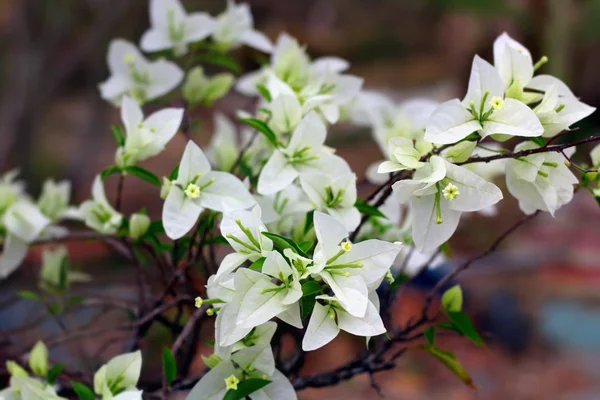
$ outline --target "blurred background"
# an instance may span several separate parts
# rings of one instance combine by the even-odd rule
[[[406,353],[396,369],[375,376],[387,399],[593,400],[600,399],[600,209],[590,194],[581,192],[553,218],[542,214],[507,241],[497,253],[476,265],[459,279],[466,290],[466,309],[488,341],[488,348],[478,348],[464,340],[450,338],[444,348],[453,349],[478,386],[477,393],[465,386],[434,360],[415,351]],[[274,40],[284,30],[306,45],[311,56],[336,55],[351,61],[351,72],[364,77],[366,89],[380,90],[399,100],[422,95],[441,101],[464,95],[473,54],[492,60],[492,42],[504,30],[528,47],[537,61],[544,54],[551,60],[541,70],[564,79],[584,102],[600,107],[600,0],[309,0],[297,1],[249,0],[257,27]],[[146,0],[0,0],[0,173],[18,166],[31,194],[37,195],[45,177],[66,178],[73,182],[75,204],[87,199],[93,177],[103,168],[113,163],[115,147],[109,126],[119,123],[118,110],[101,100],[96,85],[108,76],[105,58],[109,40],[120,36],[136,43],[148,25]],[[132,276],[98,244],[80,243],[70,248],[73,262],[96,279],[84,289],[88,293],[110,295],[131,301]],[[506,198],[497,217],[465,219],[451,243],[453,259],[449,266],[488,247],[497,235],[521,217],[516,203],[504,189]],[[0,329],[11,332],[22,323],[35,321],[36,309],[31,303],[14,300],[14,291],[33,288],[39,266],[39,253],[33,252],[26,266],[0,284],[0,296],[4,307],[0,314]],[[382,157],[368,130],[343,124],[332,131],[328,140],[346,157],[361,180],[367,166]],[[334,368],[363,348],[364,344],[342,336],[335,343],[309,355],[304,373]],[[301,392],[300,399],[355,399],[378,398],[364,376],[331,388]],[[125,189],[124,212],[129,213],[146,206],[152,216],[159,217],[162,203],[155,188],[131,178]],[[436,278],[437,270],[405,289],[394,311],[398,324],[420,311],[423,297]],[[142,164],[158,175],[167,175],[178,161],[187,139],[177,135],[163,155]],[[206,145],[212,132],[211,110],[199,110],[193,140]],[[251,106],[252,102],[233,92],[214,106],[222,113],[233,116],[237,109]],[[225,8],[225,0],[184,0],[187,10],[205,10],[215,15]],[[69,316],[75,321],[102,324],[119,322],[119,313],[82,314]],[[257,67],[256,53],[244,48],[233,54],[248,71]],[[573,135],[586,135],[598,131],[599,114],[590,116]],[[59,359],[70,359],[81,347],[65,347],[52,353]],[[38,336],[56,329],[51,322],[39,323]],[[100,346],[112,353],[120,352],[115,339]],[[100,338],[84,340],[82,345],[97,349]],[[114,195],[115,180],[107,180],[107,192]],[[158,372],[159,360],[144,367]],[[575,160],[586,162],[584,150]]]

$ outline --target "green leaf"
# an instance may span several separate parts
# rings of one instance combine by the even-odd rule
[[[179,165],[176,165],[171,172],[169,176],[169,180],[171,181],[176,180],[179,172]]]
[[[302,285],[303,296],[300,300],[301,312],[301,319],[304,320],[309,317],[313,310],[316,300],[317,295],[322,292],[322,286],[315,281],[305,281]]]
[[[264,84],[257,84],[256,87],[259,92],[269,103],[272,101],[272,97],[269,91]]]
[[[173,382],[176,377],[177,373],[177,367],[175,358],[168,347],[164,347],[162,356],[163,364],[163,371],[167,384],[169,385]]]
[[[81,296],[72,296],[68,299],[67,304],[69,306],[73,306],[78,305],[84,302],[85,300],[85,298]]]
[[[259,390],[268,385],[272,381],[262,379],[254,378],[249,378],[237,384],[237,390],[229,390],[223,398],[223,400],[242,400],[247,396]]]
[[[452,254],[449,242],[446,242],[439,246],[439,248],[446,257],[451,258],[452,258]]]
[[[302,290],[303,296],[306,296],[315,295],[321,292],[322,292],[322,287],[318,282],[311,280],[307,280],[302,283]]]
[[[435,327],[429,326],[431,327],[426,327],[424,330],[424,335],[429,344],[433,346],[435,343]]]
[[[539,137],[530,137],[529,140],[540,146],[545,146],[546,144],[546,142],[542,136],[537,136]]]
[[[444,309],[449,312],[457,312],[461,311],[463,302],[462,290],[459,285],[455,285],[449,289],[442,295],[441,302]]]
[[[305,220],[304,231],[304,235],[307,235],[310,230],[312,229],[314,221],[314,209],[306,214]]]
[[[52,385],[55,383],[56,379],[60,373],[61,373],[65,366],[64,364],[60,363],[58,363],[53,366],[48,372],[47,376],[47,380],[48,384]]]
[[[265,136],[273,145],[273,146],[277,146],[278,144],[277,136],[266,123],[260,120],[253,118],[240,118],[239,120],[243,123],[256,130]]]
[[[298,244],[298,245],[304,252],[308,254],[310,250],[311,249],[312,249],[315,244],[314,242],[310,241],[304,241]]]
[[[422,345],[418,347],[427,352],[444,364],[444,365],[462,381],[471,388],[476,389],[476,387],[473,382],[472,379],[453,353],[437,348],[432,345]]]
[[[158,177],[151,172],[141,167],[137,166],[130,166],[125,168],[125,172],[135,176],[148,182],[160,188],[161,186],[161,182]]]
[[[62,310],[62,306],[58,303],[56,302],[52,302],[47,305],[49,313],[54,316],[59,314]]]
[[[34,292],[26,290],[24,291],[19,291],[18,294],[21,298],[29,300],[43,302],[43,298]]]
[[[71,382],[71,385],[73,389],[77,395],[79,400],[95,400],[95,396],[93,391],[90,388],[83,384],[75,382]]]
[[[165,233],[163,224],[161,220],[158,220],[151,222],[147,232],[149,234],[160,234]]]
[[[296,242],[289,238],[276,234],[268,232],[260,232],[265,236],[273,241],[275,246],[278,250],[282,251],[287,248],[291,249],[301,256],[308,258],[308,256],[300,247]]]
[[[220,53],[209,53],[200,57],[200,61],[210,64],[216,65],[227,69],[237,74],[241,74],[242,70],[241,66],[231,57],[226,54]]]
[[[101,180],[105,180],[108,176],[115,174],[119,174],[123,172],[122,171],[121,168],[115,165],[108,167],[101,171],[100,175],[101,179]]]
[[[266,259],[265,257],[261,257],[249,266],[249,269],[256,271],[262,271],[262,268],[264,263]]]
[[[448,312],[447,314],[453,325],[459,333],[470,339],[473,343],[479,346],[484,346],[485,342],[478,333],[468,315],[463,312]]]
[[[355,204],[355,206],[361,214],[365,214],[365,215],[383,218],[387,219],[387,217],[377,208],[373,206],[368,204],[361,200],[357,200]]]
[[[111,125],[111,130],[116,143],[118,147],[120,147],[124,146],[125,142],[125,136],[123,132],[121,127],[117,125],[113,125],[112,127]]]

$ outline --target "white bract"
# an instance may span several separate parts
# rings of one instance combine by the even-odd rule
[[[269,231],[280,234],[289,234],[295,224],[304,219],[306,213],[314,209],[309,199],[300,187],[295,184],[291,184],[284,189],[272,195],[256,195],[256,202],[260,205],[262,212],[262,221],[268,226]]]
[[[142,392],[137,390],[136,386],[140,377],[142,362],[141,352],[139,350],[135,352],[119,355],[113,358],[106,364],[101,367],[94,375],[94,392],[102,397],[103,400],[136,400],[141,399]]]
[[[384,174],[394,172],[406,169],[417,169],[422,167],[424,163],[420,161],[421,153],[416,149],[412,140],[402,137],[393,137],[388,142],[388,150],[389,160],[381,163],[378,168],[377,173]]]
[[[218,171],[212,171],[208,159],[199,147],[189,140],[180,163],[177,177],[172,183],[163,207],[162,219],[166,234],[172,239],[177,239],[185,235],[195,224],[200,214],[205,208],[220,212],[229,212],[248,208],[255,204],[255,200],[250,194],[244,184],[232,174]]]
[[[319,172],[307,173],[300,176],[300,181],[302,188],[316,209],[332,216],[342,223],[348,231],[354,230],[360,222],[360,213],[355,205],[357,199],[356,178],[355,174],[351,173],[344,173],[334,176],[327,173]]]
[[[77,218],[78,214],[76,210],[69,206],[71,194],[71,184],[67,181],[63,181],[57,182],[51,179],[45,181],[42,188],[42,192],[38,200],[37,204],[41,212],[53,222],[57,222],[64,218]]]
[[[309,172],[327,171],[332,174],[347,170],[347,165],[345,161],[327,151],[324,147],[324,143],[326,135],[326,127],[316,114],[311,112],[302,119],[294,131],[287,146],[275,150],[262,170],[258,182],[258,192],[263,195],[271,195],[283,189],[292,183],[299,175]]]
[[[472,67],[467,94],[461,103],[458,99],[448,101],[440,105],[433,113],[426,126],[425,140],[438,144],[451,144],[463,139],[472,133],[477,132],[482,138],[494,134],[502,134],[514,136],[531,137],[540,136],[544,130],[540,122],[533,111],[525,104],[515,99],[505,98],[503,83],[496,69],[486,61],[475,55]]]
[[[188,15],[179,0],[150,0],[149,10],[151,26],[149,30],[145,32],[141,39],[140,47],[147,52],[154,52],[163,50],[172,49],[176,55],[181,56],[187,53],[189,44],[204,39],[210,35],[214,26],[214,20],[206,13],[200,12],[192,13]]]
[[[116,164],[123,167],[133,165],[136,163],[157,155],[164,150],[165,146],[176,134],[181,124],[184,113],[184,109],[174,108],[166,108],[158,111],[145,118],[142,110],[138,104],[128,96],[124,96],[121,105],[121,117],[125,130],[125,144],[117,150],[116,159]]]
[[[502,194],[499,188],[483,179],[465,168],[454,165],[437,156],[432,156],[429,162],[422,168],[416,171],[412,180],[404,180],[396,182],[393,186],[394,193],[402,204],[410,201],[412,213],[412,233],[414,242],[421,251],[428,251],[436,248],[448,240],[455,230],[463,212],[473,212],[489,207],[502,199]]]
[[[243,44],[264,52],[269,53],[272,51],[272,44],[269,38],[263,33],[253,29],[253,20],[248,4],[237,4],[232,0],[228,0],[226,10],[215,18],[214,28],[212,32],[212,38],[221,50],[225,51],[236,48]]]
[[[314,264],[307,269],[312,275],[324,281],[330,286],[338,301],[347,312],[356,317],[364,318],[369,303],[368,296],[370,290],[375,290],[388,272],[401,247],[401,243],[391,243],[375,239],[353,244],[348,239],[348,231],[345,226],[331,216],[315,211],[314,216],[314,227],[318,242],[315,249],[313,258]]]
[[[355,316],[346,311],[337,297],[323,296],[318,296],[302,343],[302,349],[305,351],[313,351],[325,345],[331,341],[343,330],[354,335],[368,337],[376,336],[386,332],[383,322],[379,314],[379,303],[377,295],[374,291],[369,297],[365,313],[362,317]],[[322,300],[325,305],[319,304]]]
[[[208,147],[206,154],[215,168],[222,171],[230,171],[238,157],[240,149],[236,135],[236,129],[234,124],[226,117],[219,113],[215,113],[214,120],[214,132]]]
[[[521,210],[527,214],[531,214],[537,210],[546,211],[553,215],[562,206],[570,202],[573,196],[574,189],[573,185],[577,184],[578,180],[565,164],[565,157],[557,153],[539,153],[508,160],[506,164],[506,181],[509,192],[518,200]],[[514,152],[537,148],[540,146],[526,142],[517,145]],[[567,154],[574,152],[573,148]]]
[[[96,176],[93,183],[92,190],[92,199],[88,200],[81,204],[79,211],[87,226],[102,234],[109,235],[115,234],[122,224],[123,216],[118,211],[113,208],[106,197],[102,180],[100,176]]]
[[[100,92],[102,98],[116,105],[120,105],[123,96],[128,95],[137,102],[141,104],[166,94],[179,85],[183,78],[183,72],[175,63],[161,59],[154,61],[148,61],[139,51],[134,44],[122,39],[115,39],[110,44],[108,54],[108,65],[111,76],[104,82],[99,85]]]

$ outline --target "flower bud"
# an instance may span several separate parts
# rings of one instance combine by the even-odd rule
[[[173,182],[168,179],[169,178],[163,177],[163,181],[160,192],[160,196],[162,200],[165,200],[169,194],[171,189],[173,185]]]
[[[29,365],[34,374],[41,377],[46,377],[48,372],[48,352],[47,348],[43,342],[38,341],[30,353],[29,358]]]
[[[29,375],[26,370],[16,363],[17,362],[11,361],[7,361],[6,364],[6,368],[9,373],[12,377],[28,377]]]
[[[471,155],[477,144],[476,142],[470,141],[463,141],[453,146],[448,149],[446,155],[452,162],[457,163],[463,162],[467,160]]]
[[[131,239],[136,240],[143,236],[147,231],[150,225],[151,221],[147,215],[139,213],[131,215],[129,226],[129,235]]]

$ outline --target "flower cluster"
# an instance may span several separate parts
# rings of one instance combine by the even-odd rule
[[[28,197],[13,171],[0,177],[0,277],[7,277],[24,260],[29,244],[66,235],[66,229],[58,225],[65,218],[76,218],[99,236],[125,247],[134,261],[142,249],[176,275],[201,263],[206,272],[206,295],[197,297],[194,305],[208,316],[214,316],[214,352],[203,358],[209,369],[190,392],[188,400],[233,398],[270,399],[296,399],[296,394],[284,368],[278,371],[270,341],[284,329],[299,333],[302,351],[317,350],[335,339],[341,330],[369,340],[388,331],[380,314],[380,286],[391,291],[400,272],[411,275],[443,261],[437,250],[451,238],[464,216],[474,212],[492,216],[504,194],[492,181],[504,173],[508,192],[517,199],[523,213],[554,212],[571,200],[579,180],[569,167],[575,147],[550,145],[556,136],[595,111],[581,101],[556,77],[535,74],[548,60],[544,57],[534,64],[530,51],[504,33],[494,42],[494,65],[475,55],[465,97],[440,103],[429,99],[414,99],[397,104],[382,94],[363,90],[363,79],[346,73],[350,63],[336,57],[311,58],[297,39],[282,33],[274,44],[254,27],[248,5],[228,1],[226,11],[215,17],[200,12],[188,13],[178,0],[149,0],[150,27],[141,38],[139,50],[133,43],[117,38],[108,48],[109,78],[99,86],[101,97],[120,108],[122,126],[112,129],[117,145],[114,163],[93,179],[91,198],[76,208],[70,207],[70,184],[47,181],[37,202]],[[357,178],[348,163],[326,144],[331,125],[341,121],[368,126],[385,159],[368,168],[365,176],[380,187],[364,201],[358,199]],[[115,357],[95,373],[93,391],[83,385],[72,385],[80,398],[140,400],[143,392],[137,389],[141,366],[140,351]],[[243,130],[222,113],[214,115],[214,135],[203,151],[188,135],[194,106],[210,107],[233,87],[241,93],[259,98],[256,113],[237,112]],[[36,380],[15,362],[7,366],[13,378],[0,399],[59,399],[48,369],[47,349],[41,343],[31,352],[30,365]],[[235,80],[230,72],[208,76],[193,56],[200,54],[230,66],[227,52],[244,44],[271,55],[268,64]],[[153,221],[142,209],[128,217],[121,213],[122,187],[126,175],[136,176],[158,187],[163,202],[161,219]],[[68,271],[66,247],[44,252],[39,286],[53,295],[64,295],[70,282],[90,279],[87,275]],[[137,164],[161,153],[180,130],[189,139],[180,161],[169,176],[161,179]],[[592,168],[583,174],[583,183],[599,198],[598,175],[600,149],[592,151]],[[227,243],[231,251],[217,263],[205,260],[203,247]],[[120,177],[116,202],[109,201],[102,181],[112,174]],[[165,369],[164,394],[176,379]],[[502,143],[517,136],[521,141],[510,151]],[[160,108],[145,116],[143,106],[151,101]],[[172,284],[155,304],[162,305],[173,289]],[[455,300],[449,311],[461,311]],[[170,101],[178,92],[183,102]]]

